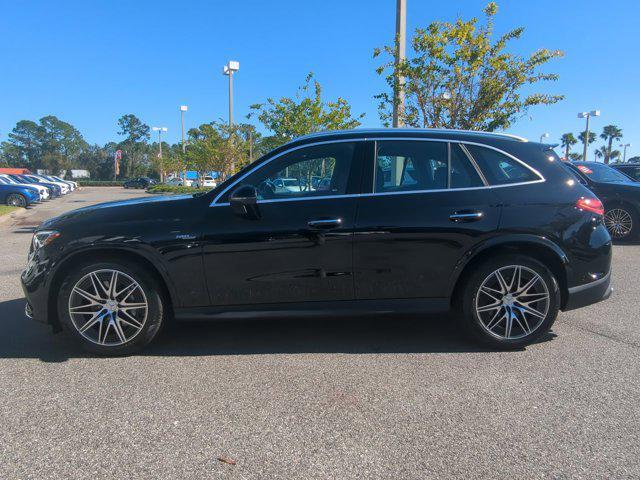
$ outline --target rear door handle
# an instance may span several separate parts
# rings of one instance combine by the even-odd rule
[[[457,223],[469,222],[473,222],[482,219],[484,215],[483,212],[475,211],[462,211],[460,212],[455,212],[449,216],[450,220]]]
[[[320,219],[312,220],[308,221],[308,225],[311,229],[318,230],[325,230],[337,228],[342,225],[342,219],[338,218],[334,218],[330,219]]]

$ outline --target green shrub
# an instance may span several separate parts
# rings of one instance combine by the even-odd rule
[[[78,184],[81,186],[100,186],[104,187],[117,186],[122,186],[124,182],[125,181],[107,181],[87,180],[77,180]]]
[[[206,192],[212,189],[208,188],[197,188],[185,186],[172,186],[163,184],[159,184],[151,187],[146,191],[149,193],[167,193],[178,194],[191,193]]]

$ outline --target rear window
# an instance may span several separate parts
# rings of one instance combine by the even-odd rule
[[[607,183],[629,183],[633,181],[630,178],[617,170],[604,164],[593,162],[595,163],[575,164],[581,173],[596,182]]]
[[[526,166],[514,159],[498,151],[489,148],[473,145],[465,145],[480,168],[490,185],[503,185],[517,183],[529,182],[541,180],[540,176]]]

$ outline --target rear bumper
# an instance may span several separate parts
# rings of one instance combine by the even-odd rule
[[[571,310],[587,306],[608,299],[613,290],[611,286],[611,272],[609,271],[605,276],[595,281],[579,286],[569,288],[567,299],[564,309],[564,311]]]

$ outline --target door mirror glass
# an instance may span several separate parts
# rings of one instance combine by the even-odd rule
[[[229,202],[233,212],[237,215],[245,218],[256,219],[260,217],[257,201],[258,194],[256,188],[252,185],[242,185],[234,191],[229,198]]]

